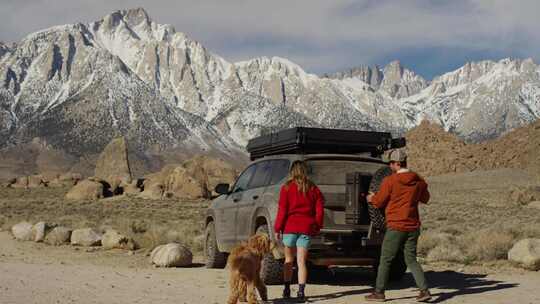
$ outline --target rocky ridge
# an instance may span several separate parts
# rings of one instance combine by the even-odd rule
[[[250,137],[291,126],[310,126],[402,132],[416,126],[426,117],[464,139],[478,141],[495,137],[540,118],[540,68],[532,60],[509,59],[471,63],[428,81],[394,61],[382,68],[365,67],[325,77],[309,74],[297,65],[283,58],[257,58],[243,62],[231,63],[207,50],[204,46],[170,26],[155,23],[143,9],[119,10],[95,22],[58,26],[32,34],[12,46],[0,45],[0,147],[13,146],[38,138],[77,157],[89,153],[98,153],[113,138],[124,135],[133,149],[143,154],[170,148],[235,156]]]

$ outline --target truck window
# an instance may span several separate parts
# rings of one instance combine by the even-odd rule
[[[254,174],[253,177],[248,185],[248,189],[256,188],[266,186],[269,180],[271,171],[271,161],[263,161],[256,164],[256,169]]]
[[[256,168],[256,164],[250,166],[241,174],[237,180],[233,189],[233,192],[240,192],[248,189],[248,185],[254,173]]]
[[[278,183],[287,177],[289,170],[290,162],[287,160],[272,160],[271,163],[272,170],[269,185],[274,185]]]
[[[309,169],[310,177],[315,184],[320,185],[346,185],[346,173],[359,172],[373,173],[384,164],[373,163],[347,160],[312,160],[307,162]]]

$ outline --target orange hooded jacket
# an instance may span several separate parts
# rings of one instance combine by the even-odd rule
[[[371,200],[371,204],[378,208],[382,208],[386,207],[385,211],[387,227],[393,230],[408,232],[418,230],[421,224],[419,216],[418,207],[419,202],[427,204],[430,198],[427,183],[417,174],[407,170],[403,170],[386,177],[383,181],[379,192],[374,195]]]

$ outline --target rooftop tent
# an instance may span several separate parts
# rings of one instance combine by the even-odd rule
[[[391,134],[386,132],[379,132],[333,129],[311,128],[297,127],[295,128],[287,129],[274,133],[254,138],[249,141],[246,148],[250,155],[251,161],[266,156],[281,154],[350,154],[369,153],[373,156],[379,156],[386,150],[405,146],[405,138],[393,139]]]

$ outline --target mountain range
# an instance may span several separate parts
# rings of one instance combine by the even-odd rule
[[[171,27],[154,22],[142,8],[114,12],[95,22],[57,26],[31,34],[17,43],[0,45],[0,147],[12,147],[38,139],[50,146],[76,156],[99,152],[114,137],[122,135],[127,138],[131,148],[144,153],[174,149],[214,152],[232,156],[243,153],[243,147],[250,137],[292,126],[309,126],[386,131],[401,134],[428,119],[468,141],[480,141],[497,137],[515,128],[537,120],[540,116],[540,67],[531,59],[508,59],[467,63],[458,69],[427,80],[395,61],[381,68],[364,66],[337,73],[318,76],[307,72],[287,59],[263,57],[241,62],[232,63],[206,49],[203,45]]]

